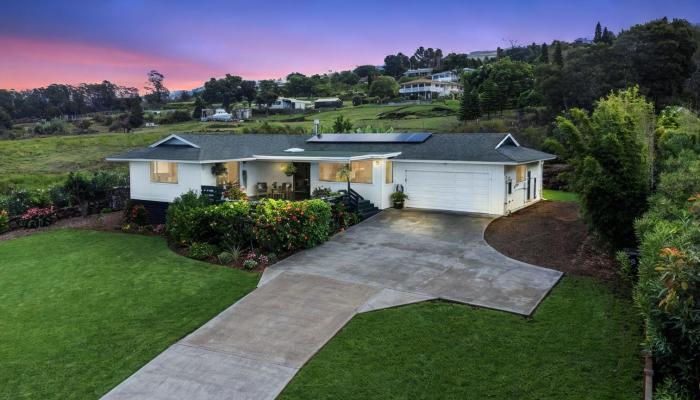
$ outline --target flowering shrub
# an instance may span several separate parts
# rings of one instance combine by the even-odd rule
[[[230,200],[247,200],[247,196],[245,192],[238,186],[234,186],[225,191],[223,195],[226,198]]]
[[[48,226],[55,222],[57,218],[55,206],[51,205],[52,206],[41,208],[37,207],[33,207],[27,210],[20,218],[24,227],[31,228],[37,228],[41,227]]]
[[[256,206],[254,212],[254,225],[253,232],[259,246],[264,249],[276,253],[313,247],[327,240],[331,232],[331,206],[322,200],[310,200],[295,202],[281,200],[265,199]]]
[[[257,267],[258,263],[258,262],[253,259],[245,259],[243,263],[243,267],[248,270],[251,270]]]
[[[0,210],[0,234],[5,232],[9,230],[9,216],[8,212],[4,210]]]
[[[268,257],[262,254],[257,254],[253,251],[251,251],[246,255],[245,260],[253,260],[256,262],[256,266],[258,264],[266,265],[269,264],[270,261]]]

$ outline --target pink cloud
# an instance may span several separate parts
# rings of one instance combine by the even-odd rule
[[[146,72],[151,69],[156,69],[166,74],[166,83],[171,89],[188,88],[199,85],[207,79],[222,72],[203,64],[150,54],[72,42],[11,37],[0,37],[0,46],[5,54],[0,63],[0,88],[13,88],[18,90],[43,86],[53,83],[77,84],[83,82],[96,82],[108,80],[119,84],[141,88],[145,80]]]

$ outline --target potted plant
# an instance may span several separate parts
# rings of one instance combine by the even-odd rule
[[[216,176],[220,176],[225,174],[227,173],[227,169],[224,163],[216,163],[212,165],[211,170],[212,175]]]
[[[287,163],[283,169],[283,173],[287,176],[292,176],[297,172],[297,168],[295,167],[293,163]]]
[[[393,203],[393,207],[397,209],[402,209],[404,206],[404,201],[409,197],[403,192],[397,191],[393,193],[392,193],[390,197]]]

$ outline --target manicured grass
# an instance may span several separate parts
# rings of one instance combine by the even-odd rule
[[[96,399],[130,375],[174,342],[198,327],[254,288],[259,275],[210,265],[181,257],[167,249],[163,238],[102,232],[71,230],[59,230],[0,243],[0,399]]]
[[[282,394],[281,399],[587,399],[633,399],[641,397],[642,365],[639,354],[641,338],[639,324],[631,303],[614,294],[607,285],[591,278],[565,277],[530,319],[502,312],[443,302],[424,303],[358,315],[302,369]]]
[[[579,200],[577,193],[555,190],[543,189],[542,197],[546,200],[555,201],[567,201],[578,202]]]

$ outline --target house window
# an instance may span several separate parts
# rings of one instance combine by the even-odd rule
[[[386,160],[385,163],[385,183],[389,184],[393,183],[393,162],[390,160]]]
[[[178,174],[177,163],[161,161],[151,161],[150,164],[150,178],[151,182],[160,183],[171,183],[175,184],[178,183]]]
[[[517,166],[516,167],[516,183],[520,183],[524,181],[525,181],[526,172],[527,168],[526,165],[519,165]]]
[[[362,161],[351,162],[351,172],[350,183],[372,183],[372,160],[364,160]],[[347,164],[339,163],[319,163],[319,181],[336,182],[344,182],[345,180],[339,177],[339,171]]]
[[[226,173],[221,175],[217,176],[217,185],[239,185],[239,162],[234,161],[232,162],[223,163],[226,168]]]

